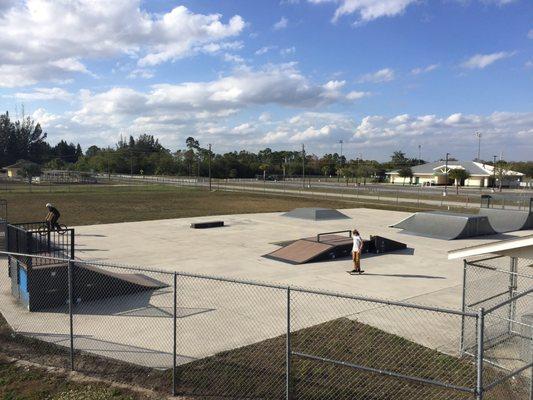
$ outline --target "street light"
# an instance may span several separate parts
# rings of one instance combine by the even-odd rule
[[[481,141],[482,134],[480,132],[476,132],[475,135],[477,136],[478,140],[478,147],[477,160],[479,163],[480,159],[480,155]]]
[[[494,191],[496,184],[496,161],[497,157],[495,154],[493,157],[493,191]]]
[[[448,180],[448,159],[450,154],[448,153],[446,153],[445,164],[445,183],[444,196],[448,195],[447,194]]]
[[[208,146],[209,155],[208,153],[208,161],[209,179],[209,191],[213,190],[212,189],[212,185],[211,168],[211,150],[212,146],[210,143]]]
[[[305,146],[306,145],[302,144],[302,186],[305,190]]]

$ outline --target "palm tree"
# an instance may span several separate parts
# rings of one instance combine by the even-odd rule
[[[268,164],[264,163],[260,165],[259,164],[259,168],[263,173],[263,180],[266,181],[266,172],[269,166]]]
[[[454,168],[449,171],[448,176],[449,178],[454,180],[455,182],[456,190],[456,194],[459,194],[459,187],[461,184],[461,182],[463,182],[471,176],[468,170],[463,169],[459,168]]]

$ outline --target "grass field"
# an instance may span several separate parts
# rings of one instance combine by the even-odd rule
[[[298,199],[226,192],[210,192],[202,190],[149,185],[145,186],[82,186],[74,187],[69,191],[21,193],[4,193],[0,195],[8,201],[8,219],[15,222],[24,221],[41,221],[46,214],[45,204],[49,202],[54,204],[62,213],[61,222],[68,225],[80,225],[149,220],[212,215],[243,213],[284,211],[297,207],[323,206],[334,207],[347,207],[345,202]]]
[[[0,198],[8,200],[8,221],[15,222],[42,221],[46,213],[45,204],[49,202],[58,207],[62,215],[61,222],[70,226],[162,219],[243,213],[276,212],[287,211],[297,207],[353,208],[362,206],[374,208],[412,210],[408,207],[404,207],[359,203],[339,199],[335,200],[232,192],[215,191],[211,192],[204,190],[155,185],[111,186],[90,185],[92,186],[74,186],[67,190],[51,192],[44,191],[26,192],[8,192],[0,193]]]

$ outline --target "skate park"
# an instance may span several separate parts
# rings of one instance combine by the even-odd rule
[[[171,282],[163,273],[178,271],[191,275],[180,284],[180,291],[187,300],[182,303],[178,300],[179,327],[184,331],[179,363],[185,363],[270,338],[284,329],[278,316],[271,312],[272,304],[283,305],[282,297],[273,300],[269,289],[252,293],[242,287],[238,293],[232,293],[233,285],[196,279],[197,275],[217,276],[361,295],[453,309],[460,308],[462,273],[462,260],[447,260],[447,252],[458,247],[458,242],[404,234],[388,225],[408,217],[411,213],[358,208],[341,210],[346,218],[315,220],[288,217],[282,213],[245,214],[97,225],[76,227],[76,258],[97,264],[104,270],[107,261],[120,266],[143,265],[149,270],[138,272],[159,283],[160,287],[134,294],[102,298],[80,304],[75,319],[77,332],[76,345],[93,353],[108,356],[111,348],[113,358],[157,368],[167,368],[171,363],[170,347],[172,334],[167,324],[171,307],[168,296]],[[380,254],[366,253],[362,258],[364,274],[354,277],[345,273],[352,267],[348,256],[295,265],[263,256],[280,249],[280,244],[323,233],[350,230],[355,226],[367,241],[371,234],[405,244],[405,248]],[[433,331],[458,331],[459,319],[451,321],[445,318],[423,329],[413,323],[410,330],[398,331],[400,325],[393,316],[384,319],[372,305],[333,309],[322,303],[304,302],[300,310],[310,316],[299,321],[302,328],[338,317],[340,312],[427,346],[436,347],[453,354],[455,350],[453,340],[432,335]],[[2,276],[1,284],[3,315],[14,328],[36,338],[68,346],[68,320],[63,309],[49,309],[34,313],[22,310],[11,294],[8,281]],[[209,336],[222,321],[238,327],[232,336]],[[459,240],[463,247],[497,240],[501,234]],[[224,226],[202,229],[191,229],[191,224],[214,221],[224,221]],[[114,329],[94,332],[93,326],[114,325]],[[152,317],[150,326],[139,324],[139,317]],[[527,235],[528,231],[513,232],[515,236]]]

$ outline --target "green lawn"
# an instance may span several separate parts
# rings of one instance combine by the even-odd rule
[[[297,207],[317,207],[342,208],[367,207],[410,211],[413,208],[382,205],[371,203],[363,203],[338,199],[322,199],[234,192],[215,191],[211,192],[199,189],[157,185],[112,186],[90,185],[81,185],[50,192],[45,191],[23,192],[0,192],[0,198],[8,200],[8,220],[12,222],[39,221],[43,220],[46,214],[45,204],[49,202],[57,206],[62,214],[61,222],[70,226],[176,218],[213,215],[287,211]]]

